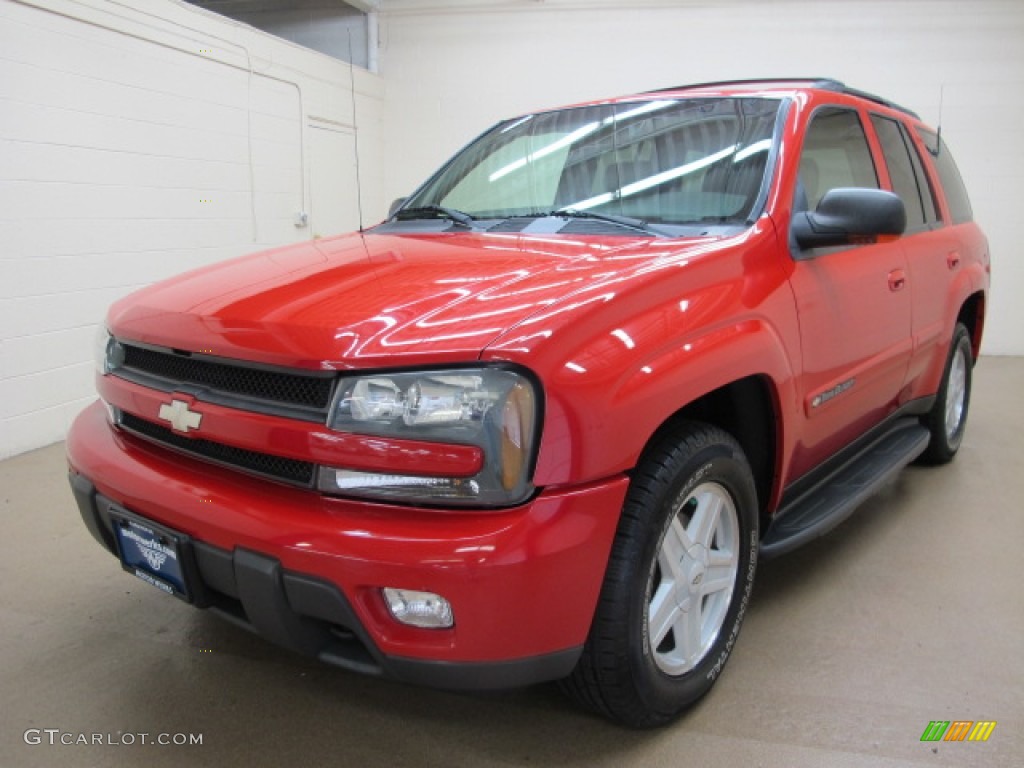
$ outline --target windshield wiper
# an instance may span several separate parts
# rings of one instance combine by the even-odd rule
[[[630,217],[598,213],[590,211],[567,208],[551,211],[546,215],[575,219],[592,219],[614,224],[661,237],[666,236],[643,220]]]
[[[395,213],[393,218],[397,220],[412,219],[423,218],[423,214],[434,214],[441,217],[446,218],[460,225],[471,228],[473,225],[474,217],[466,213],[459,210],[438,205],[425,205],[402,209]]]

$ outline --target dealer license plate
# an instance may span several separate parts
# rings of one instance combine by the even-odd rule
[[[167,593],[189,601],[190,596],[182,558],[184,537],[176,532],[131,514],[119,511],[111,516],[123,568],[147,583]]]

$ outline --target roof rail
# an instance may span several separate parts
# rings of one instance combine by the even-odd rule
[[[765,78],[713,81],[666,87],[644,92],[649,94],[660,93],[670,91],[725,86],[759,85],[770,84],[803,84],[807,87],[847,94],[865,99],[902,112],[916,119],[921,119],[917,113],[905,107],[876,95],[865,91],[848,87],[842,82],[833,78],[823,77],[785,77],[781,78]]]
[[[921,119],[919,114],[914,111],[874,94],[857,89],[846,87],[844,86],[841,92],[862,98],[902,112],[918,120]]]
[[[836,90],[846,88],[842,83],[832,78],[822,77],[782,77],[778,78],[762,78],[713,81],[658,88],[644,93],[658,93],[668,91],[701,88],[718,86],[800,83],[808,84],[812,87],[824,88],[830,90]]]

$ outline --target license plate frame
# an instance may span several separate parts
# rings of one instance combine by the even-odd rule
[[[186,535],[121,508],[110,508],[109,513],[119,557],[123,570],[165,593],[191,603],[194,597],[191,539]]]

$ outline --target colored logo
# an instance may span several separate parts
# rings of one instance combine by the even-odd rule
[[[927,742],[945,741],[949,742],[976,741],[983,742],[989,739],[997,723],[996,721],[930,721],[922,735],[920,741]]]

